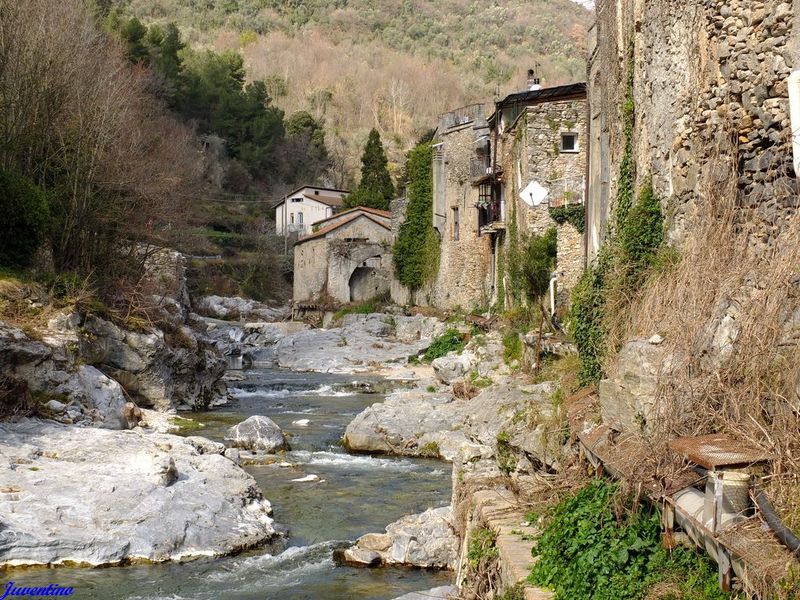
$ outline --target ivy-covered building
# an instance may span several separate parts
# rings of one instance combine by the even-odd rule
[[[492,113],[487,118],[483,104],[454,110],[441,116],[434,142],[433,163],[433,225],[440,239],[440,267],[424,298],[413,298],[418,303],[427,303],[443,308],[509,307],[521,303],[526,296],[522,260],[530,235],[544,235],[551,228],[557,228],[557,274],[558,304],[566,303],[569,291],[577,282],[585,262],[583,233],[585,182],[587,163],[586,116],[586,84],[580,83],[542,89],[531,72],[527,89],[496,102]]]

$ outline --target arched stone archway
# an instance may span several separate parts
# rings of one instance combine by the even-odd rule
[[[351,274],[349,280],[348,285],[350,293],[350,302],[363,302],[376,297],[388,291],[389,287],[389,281],[386,272],[381,268],[382,258],[380,255],[368,259],[355,268]]]

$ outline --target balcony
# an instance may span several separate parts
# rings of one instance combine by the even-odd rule
[[[499,231],[505,230],[506,226],[504,220],[505,212],[503,203],[495,201],[484,205],[478,205],[478,222],[481,235],[495,233]]]
[[[473,104],[444,113],[439,116],[439,128],[442,131],[484,119],[484,104]]]
[[[493,174],[493,166],[492,168],[490,157],[486,156],[477,156],[470,159],[470,179],[473,184],[481,182]]]

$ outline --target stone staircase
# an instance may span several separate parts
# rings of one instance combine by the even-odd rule
[[[531,552],[534,543],[532,539],[538,532],[536,528],[526,523],[524,514],[512,493],[506,490],[490,489],[475,492],[472,498],[473,510],[470,521],[474,525],[480,524],[497,532],[496,545],[499,554],[500,576],[506,590],[522,582],[525,600],[553,600],[554,594],[550,591],[528,584],[526,580],[535,562]]]

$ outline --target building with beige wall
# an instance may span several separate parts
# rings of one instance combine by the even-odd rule
[[[294,273],[293,298],[296,303],[332,302],[340,304],[365,301],[388,292],[391,267],[391,213],[370,208],[358,207],[338,214],[317,223],[314,231],[298,240],[294,247]]]

